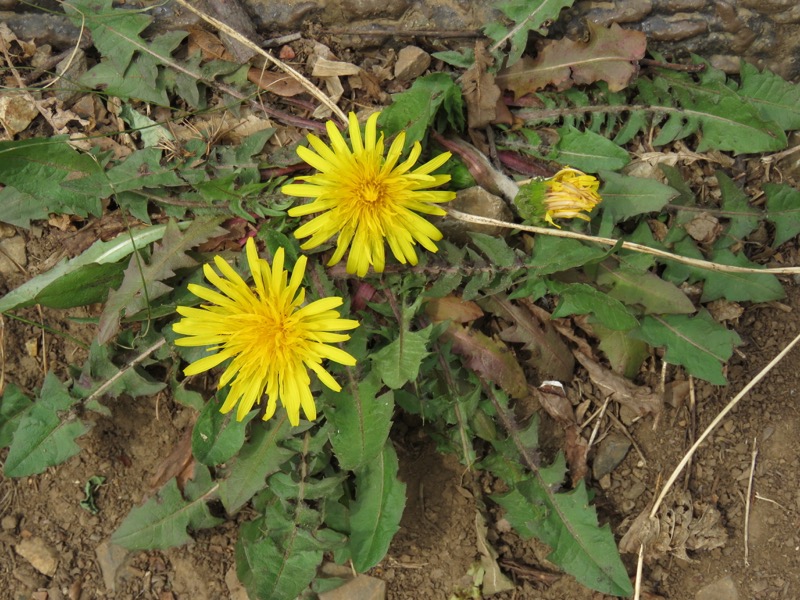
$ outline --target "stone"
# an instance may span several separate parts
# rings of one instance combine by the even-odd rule
[[[38,537],[33,537],[21,540],[15,547],[16,552],[27,561],[39,572],[47,577],[51,577],[55,574],[59,560],[59,556],[57,552],[42,539]]]
[[[0,528],[5,531],[10,531],[15,530],[18,524],[18,518],[13,515],[5,515],[0,522]]]
[[[21,132],[26,130],[32,121],[39,113],[29,94],[20,92],[5,92],[0,98],[0,123],[6,131],[9,136],[13,136]]]
[[[225,582],[229,592],[229,596],[230,600],[248,600],[248,595],[246,590],[239,580],[236,571],[235,566],[231,566],[226,573],[225,578]]]
[[[457,192],[456,198],[445,206],[465,213],[507,222],[513,222],[514,218],[511,211],[503,199],[478,186],[474,186]],[[468,232],[477,232],[495,236],[500,235],[509,230],[498,226],[472,223],[458,220],[448,216],[433,220],[447,239],[456,244],[464,244],[470,241]]]
[[[612,432],[601,441],[594,459],[593,466],[593,475],[596,480],[600,480],[604,476],[610,473],[622,462],[631,446],[630,440],[622,434],[617,432]]]
[[[726,576],[701,588],[695,595],[695,600],[738,600],[739,595],[734,582],[730,576]]]
[[[397,80],[407,82],[412,80],[420,76],[427,70],[431,63],[431,56],[422,49],[416,46],[405,46],[398,54],[394,69],[394,75]]]
[[[121,568],[127,561],[129,553],[125,548],[109,542],[102,542],[96,547],[95,552],[97,558],[97,562],[100,568],[106,590],[112,594],[116,592],[117,579]]]

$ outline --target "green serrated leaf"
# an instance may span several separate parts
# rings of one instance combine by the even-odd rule
[[[186,529],[198,529],[212,527],[222,521],[210,514],[207,501],[217,486],[211,480],[206,467],[198,465],[195,468],[195,479],[200,479],[194,486],[186,485],[187,500],[182,496],[175,478],[170,479],[158,493],[157,497],[150,498],[143,506],[133,508],[110,538],[112,542],[130,550],[162,549],[186,544],[192,540]]]
[[[785,297],[785,292],[779,280],[772,274],[759,274],[737,273],[703,270],[705,280],[701,302],[707,302],[722,298],[733,301],[767,302]],[[726,249],[722,249],[715,252],[711,257],[711,261],[722,264],[751,268],[759,268],[758,264],[750,262],[743,253],[734,255]]]
[[[474,50],[470,48],[468,48],[461,51],[456,51],[452,50],[436,52],[432,53],[431,56],[452,66],[463,69],[467,69],[472,66],[475,61]]]
[[[474,232],[471,232],[469,235],[475,245],[490,259],[492,263],[498,266],[507,268],[513,266],[516,261],[516,256],[515,251],[511,248],[503,237]]]
[[[610,260],[600,264],[597,276],[597,283],[602,286],[608,286],[610,296],[630,306],[639,305],[649,314],[683,314],[696,312],[692,302],[683,291],[673,284],[662,279],[650,271],[644,271],[624,264],[619,265]]]
[[[382,450],[391,428],[394,405],[393,391],[389,391],[379,395],[382,385],[375,371],[371,372],[357,384],[353,384],[343,391],[336,393],[325,390],[323,394],[326,399],[325,417],[331,424],[330,439],[334,452],[341,468],[345,470],[356,470],[362,468],[374,460]]]
[[[138,132],[145,148],[149,148],[157,146],[163,141],[173,141],[174,137],[167,128],[135,110],[130,104],[126,103],[120,108],[120,117],[134,130]]]
[[[0,448],[4,448],[10,444],[14,433],[22,420],[27,414],[34,403],[26,396],[22,392],[19,387],[12,383],[9,383],[0,399]]]
[[[608,329],[599,323],[592,323],[592,332],[600,340],[598,346],[607,358],[611,367],[614,371],[632,379],[638,374],[642,364],[649,354],[648,346],[642,340],[634,338],[626,331]]]
[[[740,68],[741,85],[738,90],[739,95],[749,100],[764,120],[773,121],[785,130],[795,130],[800,129],[800,86],[789,82],[769,71],[759,72],[756,67],[742,60]]]
[[[586,284],[579,283],[569,284],[563,284],[554,281],[549,284],[553,292],[559,296],[559,302],[552,314],[553,318],[565,317],[574,314],[593,314],[599,322],[610,329],[623,331],[632,329],[638,325],[638,321],[622,303]]]
[[[168,222],[161,244],[156,245],[149,264],[145,264],[137,255],[133,256],[127,269],[122,283],[119,288],[110,293],[99,322],[98,343],[106,343],[119,331],[120,315],[130,316],[146,307],[147,303],[171,290],[161,280],[174,276],[176,269],[193,266],[197,263],[186,254],[192,248],[206,241],[221,231],[218,227],[222,217],[197,217],[183,233],[172,220]]]
[[[278,471],[282,464],[294,455],[294,452],[281,446],[280,442],[287,438],[293,431],[285,412],[255,428],[251,437],[233,462],[228,473],[220,483],[219,496],[228,514],[234,514],[257,492],[264,488],[267,476]]]
[[[456,129],[464,129],[463,101],[460,88],[451,77],[443,73],[434,73],[416,79],[409,90],[393,96],[393,103],[381,112],[379,124],[386,136],[390,137],[402,131],[406,131],[405,149],[409,148],[416,142],[421,142],[432,125],[449,123]],[[437,117],[441,109],[444,113],[444,119]]]
[[[775,224],[775,239],[772,247],[777,247],[800,233],[800,192],[788,184],[778,184],[766,183],[763,188],[767,196],[767,219]]]
[[[572,6],[574,0],[511,0],[499,4],[498,8],[515,24],[508,28],[496,22],[486,26],[484,30],[487,36],[497,42],[504,38],[509,39],[511,43],[507,58],[506,65],[510,66],[519,60],[527,45],[529,31],[534,31],[543,35],[547,35],[547,28],[550,23],[556,21],[562,8]]]
[[[263,533],[274,526],[274,522],[266,518],[242,524],[235,551],[237,576],[246,588],[250,597],[262,600],[295,600],[314,578],[323,557],[323,552],[310,532],[293,526],[277,539]]]
[[[719,239],[715,246],[717,248],[726,248],[735,243],[740,242],[757,227],[761,217],[761,213],[750,206],[748,195],[736,185],[731,178],[718,170],[716,174],[722,196],[722,215],[728,219],[729,223],[724,236]]]
[[[0,142],[0,182],[12,190],[0,192],[0,220],[23,227],[29,227],[31,218],[44,218],[49,213],[60,213],[84,216],[91,215],[99,216],[102,211],[101,198],[95,193],[90,194],[74,191],[64,186],[65,181],[102,172],[102,166],[91,157],[80,153],[69,145],[67,136],[56,136],[49,138],[38,138],[16,141]]]
[[[614,142],[600,135],[589,130],[580,131],[573,126],[559,128],[559,139],[554,148],[550,158],[563,165],[570,166],[589,173],[596,173],[600,171],[616,171],[627,165],[630,160],[628,153]]]
[[[615,540],[608,525],[599,527],[595,509],[589,503],[589,499],[583,480],[573,491],[555,493],[566,472],[564,457],[560,455],[552,465],[539,471],[539,477],[531,477],[517,483],[509,493],[492,497],[506,510],[506,517],[518,533],[525,538],[536,537],[553,548],[547,558],[575,577],[582,584],[594,590],[617,596],[628,596],[634,593],[628,575],[620,559]]]
[[[400,330],[396,339],[383,348],[371,355],[374,370],[388,387],[392,389],[398,389],[417,378],[422,360],[428,355],[427,346],[431,333],[431,325],[424,329],[414,332],[404,329]]]
[[[600,191],[603,201],[600,206],[603,212],[603,226],[607,227],[624,219],[642,214],[661,211],[667,203],[679,194],[676,190],[655,180],[627,176],[607,171],[601,171],[600,176],[603,181]]]
[[[654,347],[666,347],[666,352],[664,360],[669,363],[682,365],[692,375],[718,385],[723,385],[727,382],[721,370],[732,354],[735,346],[741,344],[741,340],[736,332],[728,329],[714,320],[707,311],[701,311],[697,316],[691,317],[684,315],[646,316],[642,321],[640,329],[631,333]]]
[[[710,149],[731,151],[735,153],[753,153],[780,150],[786,146],[786,137],[781,127],[770,120],[763,120],[748,98],[743,98],[724,84],[724,74],[708,65],[697,82],[690,75],[659,70],[659,76],[654,82],[680,103],[682,110],[671,112],[673,118],[680,120],[682,134],[686,132],[694,132],[701,128],[702,133],[696,152],[703,152]],[[654,146],[666,143],[672,139],[660,139],[657,135]]]
[[[257,411],[250,411],[242,421],[237,421],[233,413],[222,414],[219,409],[227,394],[219,391],[216,396],[206,404],[195,423],[192,434],[192,453],[196,460],[208,466],[215,466],[226,462],[234,456],[241,448],[244,442],[247,424],[257,415]]]
[[[178,176],[173,166],[162,166],[161,162],[163,151],[158,148],[145,148],[129,155],[125,160],[103,172],[96,173],[91,176],[71,181],[65,182],[64,187],[85,194],[94,194],[101,198],[107,198],[117,194],[149,188],[177,187],[186,185],[186,181]]]
[[[89,425],[75,418],[66,418],[65,412],[78,400],[71,397],[63,385],[54,374],[48,373],[43,384],[39,397],[21,419],[14,433],[9,452],[4,465],[4,474],[8,477],[23,477],[43,472],[47,468],[61,463],[79,453],[81,449],[74,440],[89,431]]]
[[[391,442],[387,442],[383,450],[371,464],[356,472],[355,483],[357,494],[356,499],[351,505],[351,533],[349,543],[351,550],[354,569],[359,572],[364,572],[382,560],[394,535],[398,530],[404,507],[406,485],[397,479],[399,467],[397,457]]]
[[[535,267],[534,273],[540,276],[556,273],[583,266],[603,259],[608,253],[604,250],[594,245],[587,245],[577,240],[547,236],[537,236],[531,258],[527,263],[530,267]]]

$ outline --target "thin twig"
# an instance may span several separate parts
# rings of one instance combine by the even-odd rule
[[[545,3],[541,3],[522,20],[516,24],[513,28],[508,31],[508,33],[491,47],[490,52],[495,52],[501,48],[505,43],[508,40],[518,33],[522,28],[527,26],[529,21],[541,10],[545,7]]]
[[[580,240],[612,247],[619,245],[621,248],[651,255],[700,268],[719,272],[761,274],[800,274],[800,267],[789,267],[767,268],[760,269],[728,265],[683,256],[635,243],[610,238],[588,235],[575,232],[508,222],[481,216],[468,214],[451,208],[446,208],[448,215],[458,220],[465,222],[488,225],[510,229],[515,229],[549,236]]]
[[[699,447],[719,424],[744,396],[768,374],[792,349],[800,340],[800,333],[741,390],[724,408],[707,427],[676,467],[664,485],[656,501],[651,509],[649,517],[654,519],[660,506],[672,485],[673,485],[684,468]]]
[[[269,62],[297,80],[300,85],[327,107],[340,119],[342,123],[347,123],[347,116],[333,101],[309,80],[293,68],[264,50],[259,46],[223,22],[198,9],[185,0],[176,0],[179,4],[195,14],[203,20],[216,28],[221,32],[227,34],[263,57]]]
[[[643,570],[643,566],[644,544],[640,544],[637,563],[637,567],[635,583],[634,596],[633,595],[634,600],[640,600]]]
[[[757,442],[757,438],[754,437],[751,463],[746,497],[745,502],[744,544],[744,563],[745,567],[749,567],[749,528],[752,492],[755,466],[758,453]]]
[[[166,338],[162,338],[129,362],[114,375],[105,382],[94,392],[84,400],[84,404],[87,404],[99,397],[121,377],[132,368],[147,358],[151,354],[163,346],[166,342]]]
[[[456,30],[414,29],[403,30],[386,28],[380,29],[371,29],[367,31],[348,28],[330,28],[325,30],[325,33],[337,35],[350,35],[366,37],[377,36],[390,36],[399,38],[408,37],[423,37],[430,36],[438,39],[451,38],[476,38],[483,37],[482,32],[475,30],[470,31]]]

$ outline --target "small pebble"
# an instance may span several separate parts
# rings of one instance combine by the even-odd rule
[[[15,530],[18,524],[18,518],[13,515],[5,515],[0,521],[0,526],[4,531],[8,531]]]

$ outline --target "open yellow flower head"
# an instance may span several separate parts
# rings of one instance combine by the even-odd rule
[[[219,381],[220,388],[230,383],[229,395],[220,410],[225,414],[238,404],[236,418],[241,421],[266,392],[267,400],[264,421],[272,417],[279,400],[286,409],[291,425],[299,425],[300,408],[309,420],[316,419],[316,408],[310,387],[309,369],[315,372],[323,384],[337,392],[342,388],[321,365],[324,358],[352,367],[357,361],[350,354],[331,344],[348,340],[351,336],[336,332],[358,328],[358,321],[341,318],[336,308],[344,301],[339,297],[327,297],[304,305],[305,289],[301,287],[306,265],[306,256],[298,260],[291,275],[284,268],[284,249],[277,250],[272,266],[258,255],[252,237],[246,243],[246,255],[255,286],[251,288],[221,256],[214,256],[214,262],[220,274],[209,264],[204,265],[204,275],[218,291],[194,284],[189,284],[189,291],[208,303],[198,308],[179,306],[176,310],[183,318],[172,327],[175,332],[182,335],[175,343],[180,346],[209,346],[210,355],[191,363],[183,372],[188,376],[198,374],[230,360]]]
[[[576,218],[589,221],[588,215],[602,199],[598,192],[599,182],[594,176],[588,175],[576,169],[567,167],[557,172],[552,178],[534,181],[521,187],[515,203],[523,219],[535,225],[549,224],[561,228],[553,219],[560,218]]]
[[[306,250],[317,247],[338,234],[335,251],[327,265],[333,265],[339,262],[350,247],[346,271],[364,277],[371,265],[378,274],[385,269],[384,239],[399,263],[417,265],[416,242],[431,252],[438,251],[435,242],[442,238],[441,232],[419,213],[442,216],[446,212],[437,205],[455,199],[455,192],[430,190],[449,181],[450,174],[430,175],[450,158],[451,154],[446,152],[412,170],[421,153],[421,144],[415,143],[406,159],[399,163],[406,136],[404,132],[395,137],[385,157],[383,135],[377,136],[378,113],[372,114],[367,120],[363,137],[355,113],[349,113],[350,146],[331,120],[327,124],[330,147],[313,135],[307,136],[311,148],[299,147],[297,151],[300,158],[316,169],[319,173],[303,178],[304,182],[285,185],[281,190],[287,195],[312,198],[312,202],[288,210],[289,216],[302,216],[321,213],[297,229],[294,234],[298,239],[310,237],[301,247]]]

